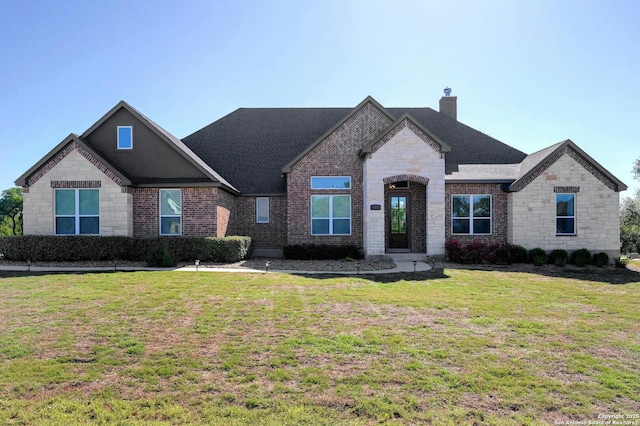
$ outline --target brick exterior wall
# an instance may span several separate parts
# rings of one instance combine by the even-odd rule
[[[206,236],[223,237],[236,234],[234,215],[231,213],[235,210],[236,197],[218,188],[206,187],[198,188],[182,188],[182,235],[192,237],[202,237]],[[159,235],[159,190],[165,188],[129,188],[128,192],[133,193],[133,237],[153,237]]]
[[[585,167],[585,158],[576,159],[575,150],[569,150],[549,164],[518,192],[511,192],[508,196],[509,219],[508,236],[510,242],[521,245],[529,249],[537,247],[547,250],[564,249],[570,252],[585,247],[593,253],[603,251],[613,258],[619,256],[620,247],[619,232],[619,193],[612,188],[613,184],[599,173],[593,173],[593,166]],[[576,236],[556,236],[556,193],[559,187],[577,187],[578,191],[575,196]]]
[[[363,162],[358,155],[358,151],[392,122],[386,115],[371,103],[367,103],[293,166],[287,177],[287,199],[288,221],[287,244],[350,244],[363,247]],[[323,236],[311,235],[310,199],[312,194],[351,194],[352,234],[347,236]],[[351,176],[351,190],[311,190],[310,182],[311,176]]]
[[[237,231],[238,235],[244,235],[252,237],[254,248],[263,249],[272,249],[284,247],[287,243],[287,196],[270,196],[269,200],[270,216],[269,223],[256,223],[256,208],[255,203],[256,197],[237,197],[236,209]]]
[[[132,196],[122,190],[118,183],[114,180],[111,172],[77,144],[72,142],[68,145],[50,161],[26,180],[31,184],[24,193],[24,218],[23,229],[25,235],[55,235],[55,223],[54,193],[56,188],[99,188],[100,235],[109,236],[129,236],[133,235],[132,220]]]
[[[445,186],[445,196],[446,200],[445,209],[445,218],[446,239],[453,237],[464,244],[468,244],[475,240],[486,242],[508,242],[508,193],[501,190],[501,184],[477,184],[447,183]],[[476,235],[452,234],[452,219],[451,215],[452,203],[452,195],[491,195],[492,209],[492,227],[490,235]]]
[[[391,228],[389,219],[391,215],[390,208],[390,196],[405,194],[409,194],[409,233],[410,237],[409,244],[409,248],[412,252],[421,253],[426,253],[426,211],[427,207],[426,202],[426,186],[419,183],[410,181],[408,189],[389,189],[389,185],[385,184],[384,190],[385,194],[385,216],[387,220],[385,232],[385,246],[388,247],[390,238]]]

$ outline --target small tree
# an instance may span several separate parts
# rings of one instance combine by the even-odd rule
[[[2,191],[0,198],[0,217],[3,222],[8,222],[8,228],[10,228],[10,232],[3,232],[12,235],[21,235],[22,233],[23,194],[22,189],[23,188],[15,187]]]

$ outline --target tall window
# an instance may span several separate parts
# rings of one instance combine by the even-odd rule
[[[556,235],[575,235],[575,194],[570,194],[566,193],[562,194],[556,194]]]
[[[312,235],[349,235],[351,232],[351,195],[311,195],[311,231]]]
[[[117,126],[117,150],[129,150],[133,149],[133,130],[132,126]]]
[[[452,195],[452,233],[457,234],[471,234],[486,235],[491,234],[491,195]]]
[[[160,235],[181,235],[182,231],[181,226],[181,189],[162,189],[160,192]]]
[[[269,197],[256,197],[256,223],[269,223],[270,218],[270,214]]]
[[[55,189],[55,235],[98,235],[100,231],[99,208],[99,189]]]

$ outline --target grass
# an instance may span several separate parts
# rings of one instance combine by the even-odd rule
[[[281,274],[235,274],[159,272],[27,275],[4,273],[0,278],[0,423],[5,424],[327,424],[541,424],[572,420],[598,420],[598,414],[640,414],[640,274],[632,271],[592,270],[577,273],[546,268],[533,273],[492,270],[448,269],[437,273],[346,277],[304,277]]]

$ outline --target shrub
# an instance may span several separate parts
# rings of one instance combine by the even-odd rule
[[[170,256],[168,248],[166,244],[159,246],[155,246],[150,252],[147,257],[146,261],[148,266],[153,267],[173,267],[178,263]]]
[[[304,245],[288,245],[284,247],[284,255],[285,259],[300,260],[328,260],[326,259],[337,260],[349,257],[353,259],[362,259],[363,255],[360,249],[354,245],[326,245],[306,244]]]
[[[108,260],[147,261],[151,257],[153,262],[161,261],[164,253],[176,263],[198,259],[206,261],[237,261],[248,257],[251,253],[252,246],[250,237],[205,238],[201,237],[164,237],[142,238],[86,236],[17,236],[15,237],[0,237],[0,251],[6,260],[25,261],[101,261]]]
[[[609,264],[609,258],[608,254],[604,252],[600,252],[593,255],[592,262],[595,266],[600,267],[602,267],[608,264]]]
[[[569,256],[566,250],[562,249],[555,249],[550,252],[547,261],[548,263],[561,267],[565,267],[569,260]]]
[[[580,267],[583,267],[589,264],[591,260],[591,255],[588,249],[583,248],[577,250],[572,253],[571,258],[571,263],[576,265]]]
[[[535,248],[529,251],[529,257],[535,266],[541,266],[545,264],[547,260],[547,255],[545,251],[543,249],[539,248]]]
[[[616,258],[615,261],[615,267],[621,269],[626,269],[629,259],[625,258]]]
[[[462,243],[458,240],[453,238],[449,238],[445,243],[445,247],[448,259],[452,262],[457,263],[466,263],[466,259]]]
[[[515,263],[527,263],[529,259],[529,254],[527,250],[523,247],[518,245],[511,245],[511,253],[512,261]]]

